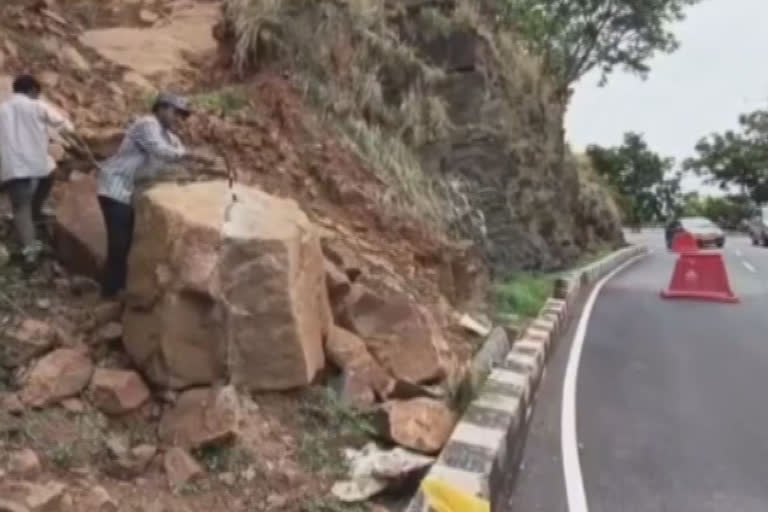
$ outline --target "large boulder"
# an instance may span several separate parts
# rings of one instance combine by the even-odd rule
[[[97,183],[95,178],[87,175],[81,175],[76,179],[66,183],[57,202],[54,229],[54,241],[57,257],[71,270],[80,274],[96,278],[99,278],[106,256],[106,232],[102,214],[97,199]]]
[[[398,379],[414,384],[439,380],[446,377],[449,372],[448,366],[452,353],[436,322],[428,310],[414,303],[406,297],[383,298],[361,285],[353,284],[350,292],[338,312],[338,323],[364,340],[370,352],[382,366]]]
[[[124,317],[124,345],[134,361],[155,384],[176,388],[210,384],[222,379],[251,390],[282,390],[309,384],[324,365],[323,338],[332,323],[326,288],[324,261],[319,239],[312,224],[294,201],[277,198],[255,188],[236,185],[232,192],[224,181],[185,184],[160,184],[140,195],[135,208],[137,216],[133,250],[130,257],[127,302]]]

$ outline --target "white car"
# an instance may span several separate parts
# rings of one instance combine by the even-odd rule
[[[749,232],[753,245],[759,245],[768,246],[768,206],[763,206],[759,211],[749,222]]]
[[[687,232],[694,236],[699,246],[699,247],[714,246],[721,248],[725,245],[725,235],[723,231],[709,219],[702,217],[684,217],[670,223],[666,229],[666,237],[667,247],[671,248],[673,239],[676,234],[682,232]]]

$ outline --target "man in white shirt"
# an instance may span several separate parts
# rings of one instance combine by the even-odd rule
[[[73,125],[54,109],[39,100],[42,85],[31,75],[21,75],[14,80],[12,96],[0,105],[0,186],[9,195],[17,234],[22,246],[22,255],[27,268],[33,268],[43,247],[36,234],[35,221],[41,217],[42,207],[50,192],[52,185],[52,168],[49,155],[49,129],[73,132]]]

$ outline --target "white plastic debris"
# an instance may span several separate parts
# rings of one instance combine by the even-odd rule
[[[349,479],[336,482],[332,488],[332,493],[335,497],[344,502],[358,502],[367,500],[388,488],[390,484],[413,472],[427,467],[434,463],[434,458],[414,453],[399,447],[389,450],[383,450],[374,443],[369,443],[360,450],[347,449],[344,453],[349,465]]]
[[[459,325],[463,328],[476,334],[483,337],[487,337],[490,333],[492,329],[489,327],[481,323],[467,314],[463,314],[459,320]]]

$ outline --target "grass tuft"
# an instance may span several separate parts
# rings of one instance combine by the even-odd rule
[[[312,471],[325,473],[340,477],[346,473],[347,465],[342,452],[343,448],[351,445],[362,444],[367,440],[367,436],[375,432],[373,424],[362,414],[346,406],[332,389],[323,388],[310,391],[302,403],[299,411],[302,433],[299,442],[299,461],[307,468]]]
[[[550,275],[518,274],[495,287],[497,307],[503,313],[511,313],[523,318],[532,318],[536,316],[552,293],[555,279]]]
[[[393,211],[414,215],[440,228],[449,225],[450,209],[440,189],[421,167],[419,148],[432,141],[445,137],[453,128],[443,101],[430,93],[429,88],[443,77],[444,73],[417,54],[414,47],[404,42],[389,18],[385,2],[366,0],[340,3],[303,0],[225,0],[223,33],[233,42],[233,66],[242,73],[263,68],[278,59],[291,65],[293,78],[299,90],[331,120],[342,138],[363,158],[389,188],[389,192],[381,200]],[[449,30],[451,19],[435,11],[430,13],[436,30]]]
[[[242,91],[233,87],[226,87],[219,90],[197,94],[191,98],[191,103],[196,107],[203,110],[216,112],[220,114],[228,114],[239,110],[247,105],[247,99]]]
[[[252,462],[251,456],[244,449],[233,442],[228,443],[205,446],[194,451],[193,456],[205,467],[207,471],[212,473],[235,472],[243,470],[249,466]]]

